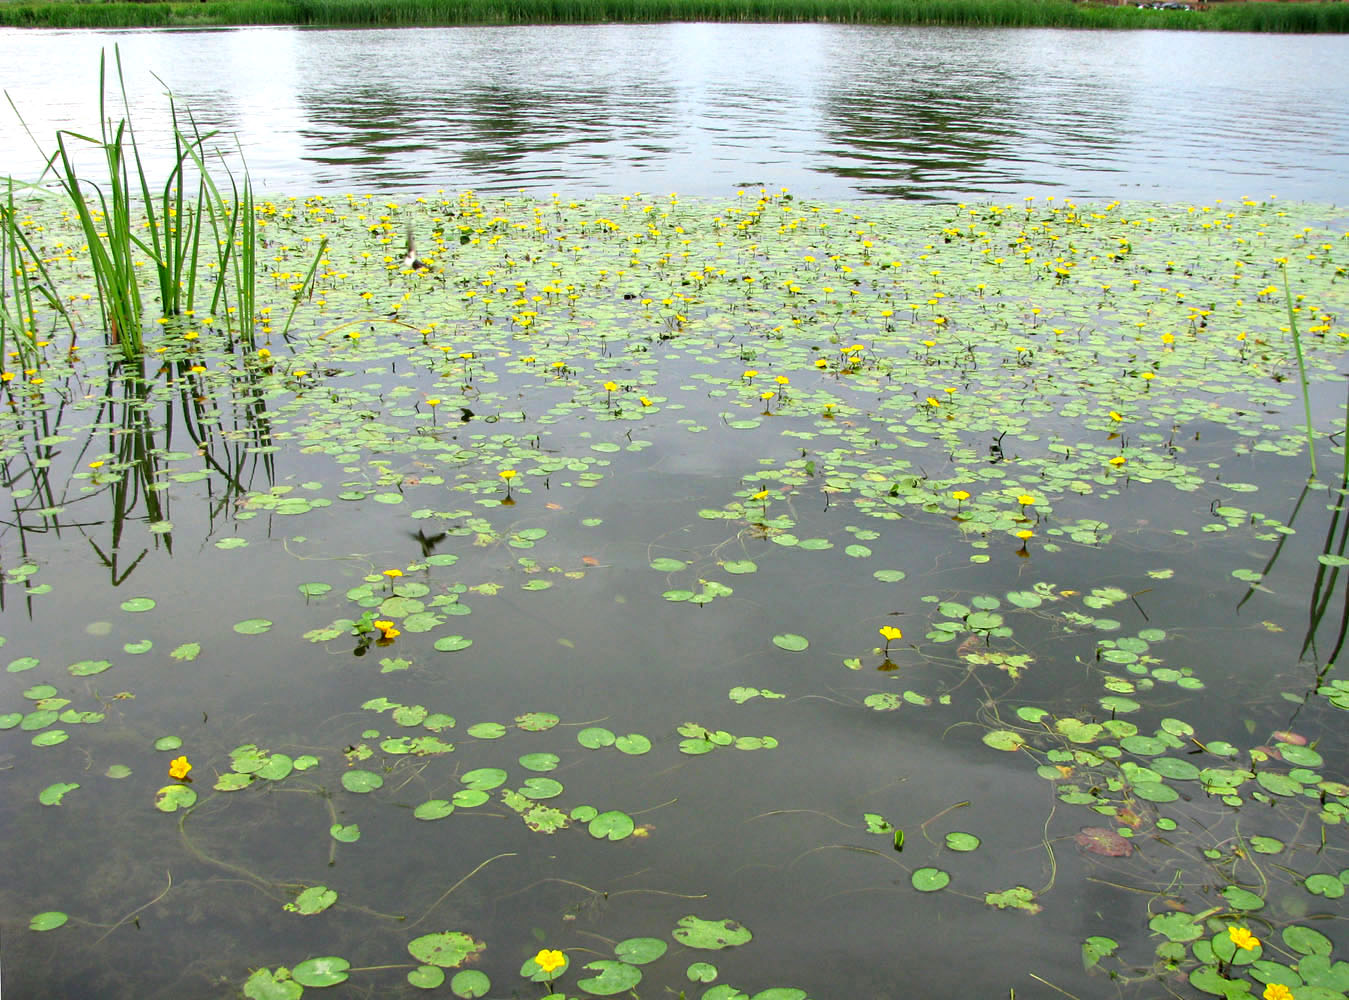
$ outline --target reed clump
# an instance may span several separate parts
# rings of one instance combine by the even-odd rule
[[[1349,5],[1341,2],[1225,3],[1204,11],[1138,9],[1132,5],[1106,6],[1062,0],[505,0],[207,0],[201,3],[165,2],[129,3],[44,0],[30,3],[0,3],[0,24],[11,26],[71,28],[284,24],[350,26],[419,26],[600,23],[611,22],[646,23],[690,21],[782,23],[803,22],[853,24],[1197,30],[1299,33],[1349,33]]]

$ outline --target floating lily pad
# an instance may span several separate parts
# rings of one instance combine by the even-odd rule
[[[591,749],[596,749],[614,745],[616,738],[614,732],[601,727],[588,727],[581,730],[577,735],[577,741],[581,746]]]
[[[618,737],[615,742],[616,749],[628,755],[641,755],[650,751],[652,747],[651,741],[643,735],[634,733]]]
[[[271,627],[273,623],[266,619],[257,618],[240,621],[233,626],[234,631],[240,634],[247,635],[258,635],[267,632]]]
[[[773,636],[772,642],[780,648],[790,651],[803,651],[809,647],[809,641],[803,636],[792,633],[781,633]]]
[[[451,991],[458,997],[468,1000],[484,996],[490,991],[491,985],[489,977],[479,970],[462,970],[456,973],[451,980]]]
[[[423,965],[409,972],[407,977],[409,984],[415,987],[425,989],[435,989],[445,982],[445,974],[443,970],[434,966]]]
[[[383,786],[384,780],[379,774],[366,770],[357,769],[343,772],[341,779],[342,784],[345,789],[353,793],[364,794],[371,792]]]
[[[716,950],[743,945],[749,942],[753,936],[749,929],[739,922],[729,918],[717,920],[707,920],[692,914],[681,918],[672,933],[673,937],[686,947],[709,950]]]
[[[49,785],[40,792],[38,797],[41,804],[48,806],[55,806],[60,805],[65,794],[80,787],[79,783],[70,783],[62,782]]]
[[[180,784],[161,787],[156,794],[154,801],[155,808],[163,812],[171,812],[192,807],[197,802],[197,794],[191,787]]]
[[[609,810],[598,814],[588,822],[588,831],[592,837],[614,841],[625,839],[633,833],[635,825],[631,817],[627,814],[618,810]]]
[[[480,953],[486,948],[486,943],[475,939],[469,934],[463,932],[446,931],[423,935],[409,942],[408,951],[416,959],[424,964],[444,968],[457,968],[467,959]]]
[[[148,611],[154,608],[156,604],[155,600],[147,597],[133,597],[122,602],[120,606],[122,610],[132,613],[140,613]]]
[[[976,850],[981,844],[981,839],[972,834],[956,831],[946,834],[945,842],[948,849],[960,852],[968,852]]]
[[[668,949],[667,943],[660,938],[629,938],[618,943],[615,947],[615,954],[622,961],[632,965],[643,965],[648,964],[663,956]]]
[[[348,979],[347,971],[350,967],[350,962],[336,955],[309,959],[296,964],[292,970],[292,978],[303,986],[316,988],[336,985]]]
[[[914,888],[922,892],[934,892],[945,888],[951,880],[949,873],[934,867],[922,867],[912,872],[911,881]]]
[[[641,970],[624,962],[609,960],[601,960],[588,963],[582,968],[599,973],[597,975],[577,980],[577,986],[589,993],[600,996],[610,996],[633,989],[642,979]]]
[[[60,911],[45,911],[30,918],[29,929],[41,932],[53,930],[62,926],[68,922],[68,914]]]

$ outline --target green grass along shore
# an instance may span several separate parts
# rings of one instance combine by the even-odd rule
[[[410,26],[691,22],[821,22],[850,24],[1139,29],[1144,28],[1300,33],[1349,33],[1349,2],[1279,3],[1225,3],[1204,11],[1138,9],[1133,6],[1096,6],[1064,0],[202,0],[198,2],[89,2],[0,0],[0,25],[21,27],[82,28],[226,26],[249,25]]]

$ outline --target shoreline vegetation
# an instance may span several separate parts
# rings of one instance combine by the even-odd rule
[[[208,27],[271,25],[363,27],[692,22],[818,23],[932,26],[1200,30],[1291,33],[1349,33],[1349,2],[1227,2],[1202,10],[1163,10],[1081,3],[1070,0],[490,0],[203,0],[196,2],[19,2],[0,0],[0,25],[12,27],[63,28]]]

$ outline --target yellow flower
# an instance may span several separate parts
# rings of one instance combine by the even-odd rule
[[[758,500],[764,500],[769,494],[769,490],[765,489],[752,495],[751,499]]]
[[[931,406],[936,407],[941,405],[939,400],[932,396],[926,397],[926,402]]]
[[[1116,456],[1109,460],[1109,464],[1116,467],[1122,466],[1127,460],[1122,456]]]
[[[1162,335],[1161,339],[1162,343],[1170,345],[1170,344],[1174,343],[1174,335],[1170,333],[1167,333]]]
[[[888,626],[879,627],[879,634],[888,642],[903,638],[902,630],[896,627]]]
[[[392,579],[400,577],[404,575],[401,570],[395,568],[383,571],[383,575]]]
[[[192,769],[192,765],[185,756],[181,756],[171,761],[169,768],[169,776],[177,780],[183,780],[187,778],[188,774]]]
[[[8,383],[6,382],[12,381],[14,377],[14,373],[7,371],[0,373],[0,381]]]
[[[1033,531],[1024,529],[1015,533],[1016,537],[1024,542],[1033,537]]]
[[[1139,376],[1145,380],[1149,381],[1155,378],[1155,373],[1149,372],[1144,372]]]
[[[648,398],[643,396],[638,399],[640,403],[643,407],[647,407],[652,405],[652,401]]]
[[[104,464],[103,460],[99,460],[88,463],[88,467],[91,469],[96,469],[101,468]]]
[[[958,501],[964,502],[962,501],[969,499],[971,495],[969,492],[962,490],[952,491],[951,496]]]
[[[439,405],[441,401],[439,398],[429,398],[426,400],[427,406],[434,407]]]
[[[1023,494],[1018,496],[1017,501],[1022,506],[1032,505],[1037,502],[1035,496],[1028,494]]]
[[[608,392],[612,392],[617,391],[619,387],[615,382],[611,381],[604,382],[604,389]]]
[[[533,959],[545,974],[550,976],[555,971],[566,965],[566,959],[561,951],[542,949]]]
[[[1294,1000],[1294,995],[1286,985],[1279,983],[1268,983],[1262,995],[1265,1000]]]
[[[775,382],[780,385],[785,385],[789,384],[789,377],[784,375],[780,375],[775,378]]]
[[[1111,420],[1115,422],[1121,422],[1124,418],[1117,411],[1111,410],[1108,414]]]
[[[264,360],[270,358],[271,354],[270,350],[266,347],[257,350],[257,355],[259,359]]]
[[[757,370],[749,369],[744,371],[741,378],[747,379],[751,379],[757,376],[759,373]]]
[[[193,365],[189,370],[190,372],[199,374],[208,371],[206,367],[202,365]]]
[[[822,358],[819,358],[815,360],[814,364],[816,368],[822,369],[826,368],[828,363],[826,359]]]
[[[381,620],[377,620],[372,623],[381,633],[381,640],[386,641],[390,641],[401,634],[392,621]]]
[[[1248,928],[1234,925],[1228,927],[1228,934],[1234,945],[1243,950],[1250,951],[1260,946],[1260,941]]]
[[[517,476],[517,471],[513,469],[499,471],[499,477],[508,482]]]

